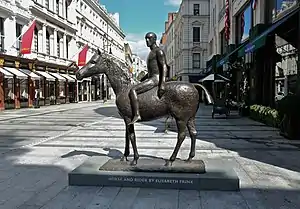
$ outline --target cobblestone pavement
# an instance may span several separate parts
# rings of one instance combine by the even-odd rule
[[[211,120],[211,107],[201,107],[198,113],[197,122],[198,137],[196,158],[203,159],[212,158],[216,159],[220,158],[230,160],[241,180],[241,191],[235,192],[166,190],[108,187],[68,187],[67,173],[82,163],[91,156],[107,156],[107,158],[117,158],[122,155],[124,147],[124,122],[119,118],[114,104],[90,103],[76,104],[46,107],[42,108],[0,112],[0,209],[71,209],[80,208],[93,209],[97,208],[116,209],[201,209],[233,209],[238,208],[269,209],[300,209],[300,153],[297,141],[291,142],[279,136],[276,130],[245,118],[234,116],[227,119],[220,117]],[[142,156],[153,156],[169,158],[176,143],[176,135],[173,121],[170,130],[166,135],[163,130],[164,126],[163,119],[150,122],[137,124],[136,129],[139,152]],[[183,144],[178,157],[187,158],[189,151],[190,141],[188,137]]]

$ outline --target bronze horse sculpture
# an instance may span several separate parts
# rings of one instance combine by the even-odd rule
[[[191,161],[195,154],[196,137],[197,133],[195,126],[195,116],[199,106],[199,93],[203,90],[209,102],[212,103],[212,97],[204,86],[199,84],[194,84],[177,81],[168,81],[166,84],[166,90],[163,96],[159,99],[157,95],[157,87],[139,95],[138,100],[140,107],[141,121],[149,121],[170,115],[175,118],[178,131],[177,141],[176,146],[170,158],[166,162],[166,166],[171,165],[175,160],[182,143],[186,136],[186,128],[188,129],[191,140],[191,146],[189,156],[187,161]],[[135,84],[132,84],[128,71],[128,66],[124,63],[110,55],[102,52],[98,49],[91,58],[88,63],[76,72],[76,78],[80,80],[87,77],[104,73],[108,78],[116,96],[116,104],[120,115],[124,120],[126,127],[126,135],[124,155],[121,160],[127,159],[130,153],[129,145],[129,141],[131,141],[134,154],[134,158],[130,165],[136,165],[139,158],[139,154],[137,149],[135,132],[134,128],[134,124],[128,125],[133,117],[129,94],[130,88]]]

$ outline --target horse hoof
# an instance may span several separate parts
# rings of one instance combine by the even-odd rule
[[[192,158],[188,158],[186,161],[187,163],[191,163],[192,162]]]
[[[167,160],[165,164],[166,167],[171,167],[173,162],[174,161]]]
[[[129,161],[127,157],[125,156],[121,157],[121,160],[119,161]]]
[[[132,166],[138,165],[137,164],[137,160],[132,160],[130,164]]]

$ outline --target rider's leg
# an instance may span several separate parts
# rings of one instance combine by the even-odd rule
[[[136,122],[141,119],[139,111],[139,106],[138,102],[137,93],[135,89],[135,87],[134,87],[130,90],[129,95],[129,97],[131,101],[132,111],[134,116],[132,120],[128,125],[130,125]]]
[[[129,97],[131,101],[132,110],[133,114],[133,118],[131,122],[128,125],[133,124],[139,120],[141,120],[141,118],[139,110],[138,98],[137,95],[145,92],[148,91],[156,86],[156,82],[151,79],[146,79],[146,80],[138,84],[131,89],[129,93]]]

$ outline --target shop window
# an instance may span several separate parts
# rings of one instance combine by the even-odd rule
[[[273,0],[275,1],[274,3],[274,7],[272,12],[272,16],[274,20],[275,19],[279,16],[284,13],[297,4],[297,0]]]
[[[5,97],[5,108],[7,109],[14,108],[14,100],[15,96],[14,91],[14,79],[5,79],[4,81]]]
[[[60,98],[65,98],[65,82],[60,82],[59,85],[59,94]]]
[[[23,79],[25,80],[20,80],[19,84],[20,86],[20,99],[21,107],[27,107],[28,105],[28,79]]]
[[[251,27],[251,16],[252,14],[251,9],[251,5],[248,5],[244,11],[243,11],[237,16],[236,33],[237,40],[236,41],[237,44],[243,43],[244,41],[248,39]]]

